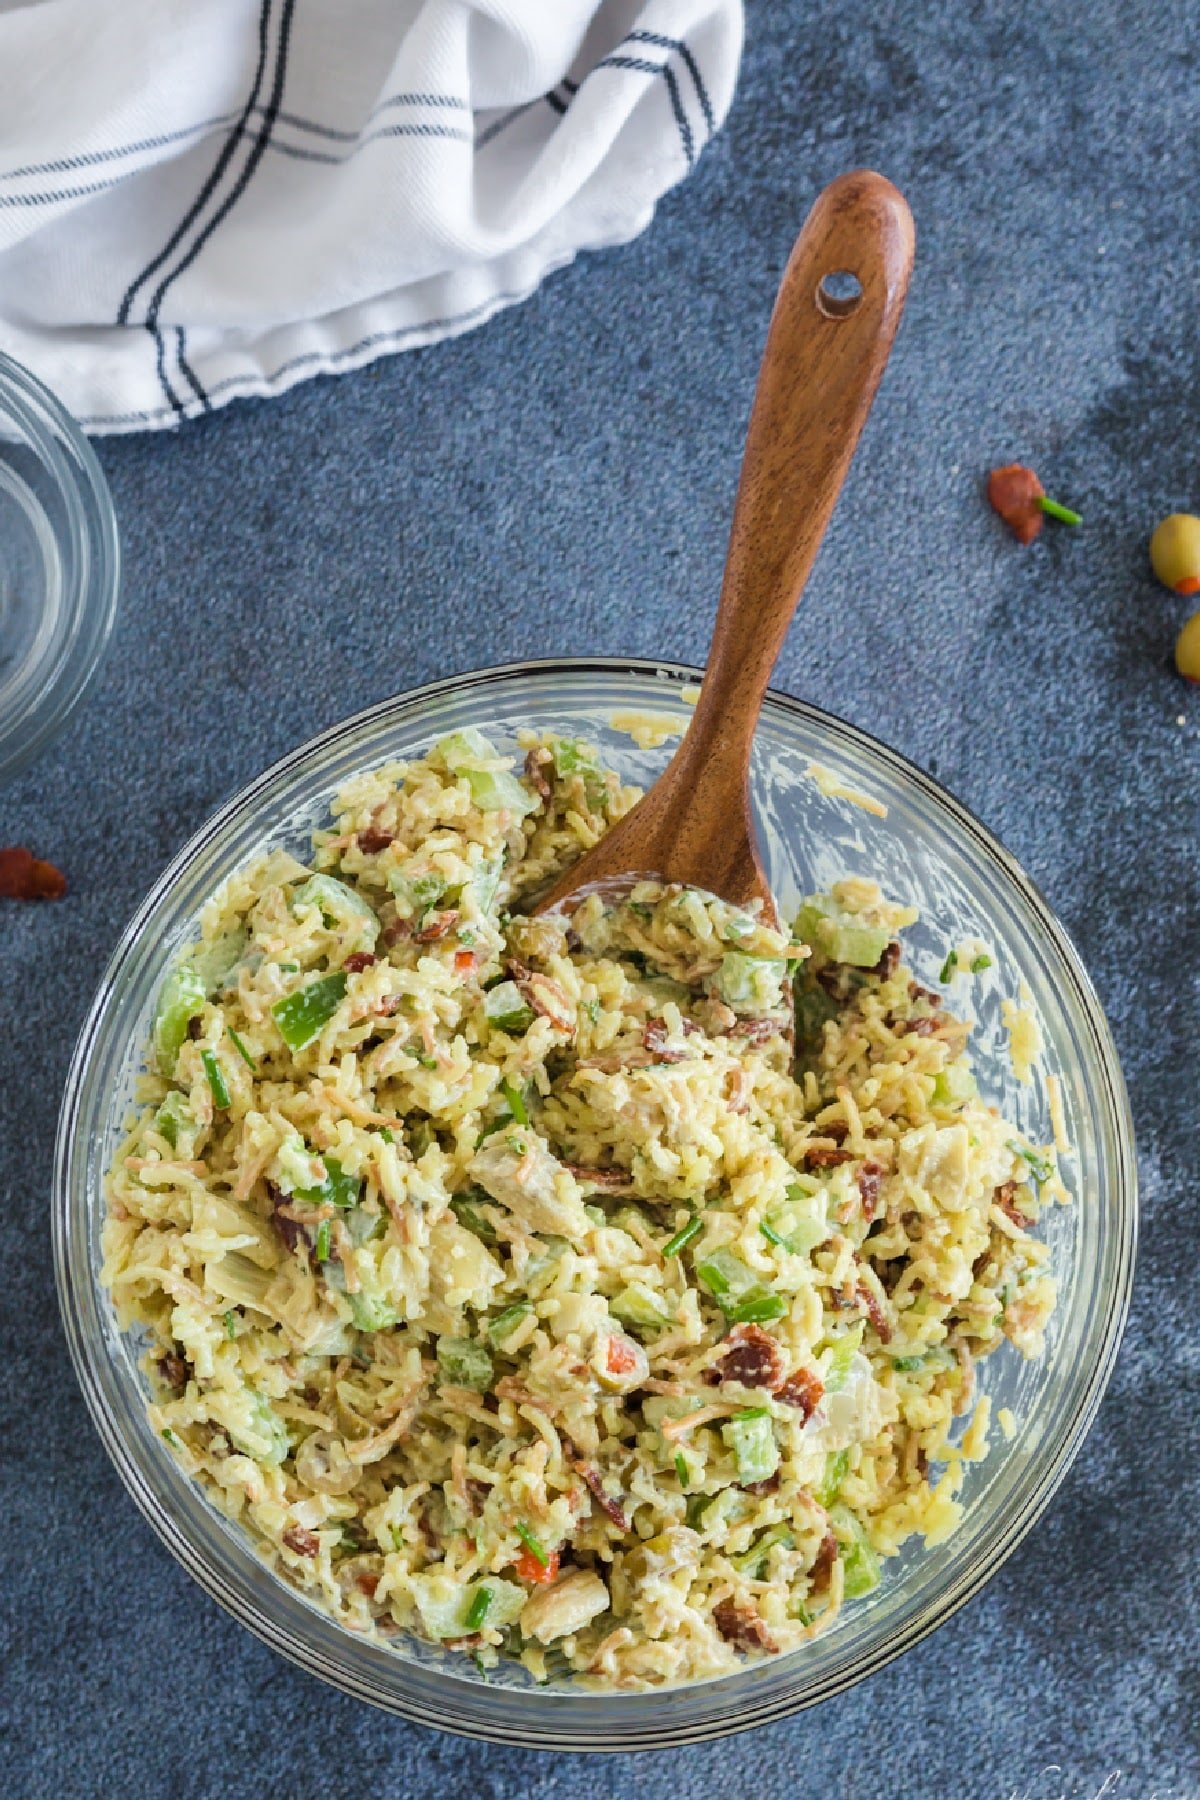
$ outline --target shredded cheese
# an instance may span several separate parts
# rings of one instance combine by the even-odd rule
[[[1010,1059],[1015,1077],[1023,1085],[1029,1085],[1032,1080],[1033,1066],[1041,1052],[1042,1044],[1040,1031],[1031,1011],[1025,1005],[1019,1006],[1011,999],[1005,998],[1002,1003],[1002,1019],[1009,1036]],[[1029,991],[1023,989],[1022,999]]]
[[[1071,1143],[1067,1133],[1061,1083],[1058,1075],[1050,1074],[1046,1078],[1046,1088],[1055,1149],[1060,1155],[1070,1153]]]
[[[826,797],[843,799],[865,811],[881,818],[888,817],[888,809],[882,802],[844,784],[834,772],[823,765],[813,762],[807,766],[805,773]]]
[[[663,715],[635,712],[622,712],[611,715],[610,722],[613,729],[631,737],[638,747],[644,749],[658,748],[673,737],[684,735],[685,726],[681,722]]]

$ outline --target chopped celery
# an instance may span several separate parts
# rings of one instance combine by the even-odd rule
[[[496,1231],[488,1219],[480,1212],[478,1202],[489,1203],[489,1197],[480,1190],[472,1190],[472,1195],[455,1196],[450,1203],[451,1209],[460,1223],[486,1244],[494,1245],[497,1241]]]
[[[342,881],[325,874],[316,874],[301,884],[292,895],[292,908],[314,906],[319,910],[325,925],[352,924],[357,928],[357,936],[369,946],[373,946],[378,936],[380,923],[372,907],[364,898]]]
[[[530,1315],[533,1309],[529,1301],[518,1301],[509,1306],[489,1322],[487,1329],[489,1338],[495,1348],[500,1348],[524,1319]]]
[[[595,755],[578,740],[560,740],[552,746],[553,767],[558,778],[563,779],[577,773],[582,776],[588,804],[594,807],[603,803],[608,792],[604,774]]]
[[[439,740],[434,746],[431,755],[440,757],[447,768],[456,773],[462,768],[477,762],[486,762],[498,759],[499,752],[489,739],[475,727],[466,727]]]
[[[727,951],[712,980],[713,990],[725,1003],[735,1009],[746,1006],[768,1008],[779,1003],[779,988],[785,973],[784,959],[753,956],[741,951]]]
[[[153,1118],[153,1127],[167,1142],[173,1150],[178,1148],[179,1131],[191,1129],[194,1121],[185,1096],[177,1090],[171,1090],[160,1104]]]
[[[248,931],[240,925],[209,944],[198,946],[193,953],[192,962],[209,995],[215,994],[227,985],[229,977],[245,953],[248,941]]]
[[[524,1033],[532,1023],[535,1016],[533,1010],[526,1002],[515,982],[508,979],[488,991],[484,1000],[484,1011],[489,1022],[499,1029],[511,1034]]]
[[[848,1449],[843,1449],[835,1453],[831,1452],[826,1455],[824,1472],[820,1483],[814,1492],[814,1498],[826,1509],[832,1506],[840,1491],[849,1469],[850,1453]]]
[[[823,1189],[813,1195],[795,1184],[787,1188],[787,1206],[771,1216],[763,1230],[766,1236],[768,1225],[774,1237],[768,1240],[780,1243],[792,1254],[808,1254],[829,1236],[827,1217],[827,1196]]]
[[[293,1052],[301,1050],[316,1038],[336,1013],[345,996],[348,977],[340,971],[320,977],[273,1004],[271,1011],[284,1042]]]
[[[974,1075],[964,1064],[955,1062],[949,1065],[933,1078],[932,1103],[939,1106],[962,1105],[976,1096],[978,1090]]]
[[[695,1264],[696,1274],[722,1306],[727,1299],[734,1299],[756,1285],[755,1276],[745,1263],[724,1247],[719,1247]]]
[[[794,1535],[787,1524],[780,1522],[768,1528],[755,1539],[746,1551],[734,1556],[729,1559],[740,1572],[753,1575],[764,1562],[770,1550],[777,1545],[791,1549],[795,1543]]]
[[[470,882],[480,912],[486,915],[496,899],[503,866],[503,858],[489,858],[479,863],[473,873]]]
[[[694,1216],[684,1224],[668,1241],[663,1247],[662,1256],[667,1259],[677,1256],[703,1230],[703,1219]]]
[[[291,1445],[286,1425],[266,1398],[255,1390],[249,1389],[250,1413],[249,1419],[234,1426],[225,1421],[229,1437],[239,1451],[256,1461],[272,1465],[279,1465],[290,1452]]]
[[[1009,1151],[1026,1162],[1036,1182],[1040,1184],[1050,1180],[1054,1172],[1052,1162],[1047,1158],[1040,1155],[1031,1148],[1013,1140],[1008,1140],[1006,1146]]]
[[[753,1483],[769,1479],[775,1472],[779,1463],[779,1454],[774,1435],[772,1420],[768,1413],[753,1410],[751,1418],[736,1415],[721,1427],[721,1437],[734,1454],[740,1481]]]
[[[830,1515],[831,1523],[843,1547],[844,1593],[847,1598],[862,1597],[879,1585],[881,1574],[879,1559],[860,1522],[848,1508],[839,1505],[832,1509]]]
[[[659,1296],[642,1282],[634,1280],[609,1301],[609,1310],[620,1322],[632,1328],[653,1329],[661,1328],[668,1320],[668,1314]]]
[[[484,812],[507,810],[523,817],[536,810],[539,804],[537,797],[508,770],[483,770],[471,769],[464,772],[474,802]]]
[[[607,1226],[608,1220],[603,1207],[585,1202],[583,1206],[584,1212],[593,1225],[600,1227]]]
[[[443,1336],[438,1339],[437,1357],[440,1375],[448,1384],[486,1391],[492,1381],[494,1372],[491,1356],[485,1347],[474,1340],[460,1337]]]
[[[864,1324],[860,1321],[856,1326],[842,1334],[834,1344],[824,1376],[824,1385],[827,1392],[836,1392],[846,1384],[854,1357],[858,1353],[864,1332]]]
[[[557,1264],[570,1247],[567,1238],[554,1234],[537,1234],[537,1240],[542,1247],[540,1253],[531,1257],[526,1265],[524,1276],[524,1284],[527,1291],[535,1295],[541,1292],[547,1277],[551,1276]]]
[[[176,966],[166,977],[159,992],[154,1027],[154,1046],[159,1069],[167,1077],[173,1076],[180,1049],[185,1040],[191,1019],[201,1014],[207,997],[204,983],[198,971],[188,962]]]
[[[360,1331],[371,1333],[391,1328],[398,1323],[398,1315],[394,1307],[382,1295],[369,1293],[365,1289],[355,1293],[347,1293],[345,1297],[350,1309],[354,1325]]]
[[[257,1073],[257,1064],[240,1034],[231,1027],[226,1027],[227,1034],[239,1055],[253,1073]]]
[[[863,968],[873,968],[879,961],[892,938],[888,928],[868,925],[841,910],[829,895],[818,894],[807,897],[797,913],[794,928],[796,937],[833,961]]]
[[[413,914],[420,913],[434,905],[446,893],[446,882],[442,875],[432,870],[412,877],[400,869],[389,872],[388,881],[392,892],[397,901],[405,904]]]
[[[322,1158],[326,1172],[326,1179],[320,1187],[294,1189],[296,1197],[307,1204],[316,1205],[330,1203],[342,1209],[349,1209],[357,1205],[362,1185],[360,1178],[346,1173],[338,1160],[329,1154]]]
[[[207,1048],[201,1051],[201,1059],[214,1104],[218,1109],[227,1109],[232,1102],[223,1071],[213,1051]]]

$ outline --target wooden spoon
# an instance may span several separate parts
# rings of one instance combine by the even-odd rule
[[[754,733],[771,674],[880,381],[901,315],[912,266],[915,230],[903,196],[882,176],[862,169],[839,177],[818,196],[793,249],[775,302],[753,404],[716,622],[702,692],[686,736],[655,786],[540,901],[537,911],[568,907],[588,890],[616,888],[646,876],[698,887],[741,907],[761,900],[764,922],[776,923],[774,903],[758,850],[748,774]]]

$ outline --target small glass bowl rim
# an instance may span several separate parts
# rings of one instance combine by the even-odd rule
[[[883,763],[936,808],[942,808],[1007,877],[1048,937],[1072,982],[1072,1003],[1090,1035],[1117,1153],[1113,1189],[1107,1198],[1116,1215],[1117,1258],[1107,1314],[1098,1325],[1088,1382],[1045,1459],[1042,1478],[988,1542],[989,1556],[959,1570],[952,1584],[901,1625],[892,1639],[868,1648],[829,1676],[815,1692],[796,1685],[764,1706],[747,1706],[741,1678],[627,1695],[585,1694],[591,1729],[555,1729],[555,1696],[491,1690],[494,1717],[463,1716],[452,1709],[465,1684],[447,1676],[444,1710],[373,1690],[368,1681],[274,1616],[269,1598],[279,1583],[264,1564],[266,1603],[229,1587],[203,1547],[176,1535],[145,1474],[136,1445],[126,1439],[110,1410],[105,1379],[117,1386],[122,1379],[103,1351],[84,1334],[70,1304],[74,1219],[71,1172],[77,1153],[77,1106],[93,1040],[120,985],[122,966],[140,944],[145,924],[194,862],[237,815],[250,812],[275,784],[321,758],[343,741],[402,711],[411,716],[421,704],[528,677],[625,677],[654,683],[660,693],[702,681],[703,670],[664,659],[584,656],[527,660],[455,674],[394,695],[341,720],[280,758],[215,811],[162,871],[120,935],[77,1040],[60,1113],[54,1168],[52,1239],[60,1311],[73,1365],[94,1423],[126,1489],[162,1543],[207,1593],[254,1635],[295,1664],[348,1694],[420,1725],[493,1742],[561,1751],[621,1752],[707,1741],[782,1719],[843,1692],[919,1643],[982,1589],[1029,1533],[1054,1497],[1091,1428],[1113,1370],[1131,1303],[1138,1228],[1138,1176],[1132,1114],[1111,1030],[1080,956],[1049,904],[1021,866],[962,802],[909,759],[852,723],[774,688],[765,702]],[[733,1687],[739,1694],[698,1719],[654,1724],[655,1698]],[[637,1705],[645,1721],[639,1728],[607,1715]],[[516,1718],[502,1717],[510,1701]]]

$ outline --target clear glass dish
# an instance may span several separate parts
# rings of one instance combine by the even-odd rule
[[[103,653],[115,616],[119,587],[119,554],[116,522],[105,478],[87,440],[54,395],[14,361],[0,353],[0,782],[16,773],[42,751],[61,728],[82,695]]]
[[[1041,1070],[1058,1075],[1073,1155],[1063,1160],[1073,1205],[1050,1209],[1045,1221],[1061,1289],[1044,1360],[1027,1364],[1007,1346],[983,1366],[983,1388],[1017,1416],[1016,1436],[967,1470],[965,1520],[953,1538],[929,1551],[918,1540],[886,1565],[882,1587],[846,1610],[829,1633],[801,1651],[701,1685],[624,1696],[533,1685],[518,1668],[482,1680],[465,1660],[412,1641],[392,1646],[349,1634],[273,1573],[245,1534],[223,1521],[181,1472],[146,1420],[137,1344],[120,1337],[98,1277],[103,1173],[116,1143],[162,973],[194,928],[202,902],[233,869],[271,845],[301,852],[338,786],[361,769],[422,751],[444,732],[475,724],[502,742],[525,724],[590,735],[627,778],[649,783],[672,747],[640,750],[612,717],[649,712],[682,729],[691,714],[682,690],[699,675],[682,667],[599,659],[498,668],[434,684],[371,708],[293,752],[221,809],[164,872],[123,934],[82,1031],[69,1075],[59,1128],[53,1206],[56,1269],[65,1329],[83,1390],[102,1438],[134,1500],[168,1547],[214,1598],[273,1647],[345,1691],[427,1725],[550,1750],[625,1750],[705,1739],[776,1719],[845,1688],[917,1641],[968,1599],[999,1567],[1048,1504],[1089,1428],[1113,1366],[1129,1300],[1136,1236],[1136,1163],[1127,1096],[1106,1021],[1071,943],[1019,866],[958,803],[925,775],[856,729],[782,694],[769,697],[757,738],[754,783],[770,873],[786,912],[798,896],[849,872],[870,874],[923,914],[907,938],[917,971],[934,980],[948,944],[977,934],[990,945],[995,965],[955,996],[979,1018],[973,1048],[982,1090],[1038,1141],[1052,1136],[1043,1075],[1021,1087],[1010,1068],[1000,1001],[1026,987],[1045,1042]],[[813,761],[888,807],[886,819],[823,792],[806,770]]]

